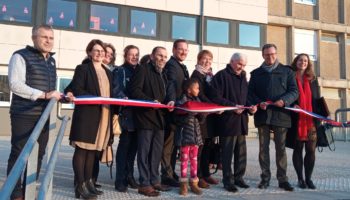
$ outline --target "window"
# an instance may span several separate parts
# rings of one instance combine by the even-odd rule
[[[10,91],[8,83],[8,76],[6,75],[0,75],[0,106],[9,106],[10,104]]]
[[[32,15],[32,0],[25,0],[27,1],[19,0],[0,0],[0,9],[1,7],[0,16],[0,20],[7,21],[16,22],[31,23]]]
[[[69,28],[75,28],[76,26],[77,5],[77,3],[76,2],[60,0],[48,0],[47,10],[46,23],[55,26]]]
[[[91,11],[90,20],[90,29],[92,30],[96,30],[110,32],[118,32],[118,8],[109,6],[93,5],[91,5],[90,13]]]
[[[299,3],[311,5],[316,5],[316,0],[295,0],[295,3]]]
[[[322,34],[321,39],[323,42],[335,42],[335,43],[339,42],[337,35],[333,34]]]
[[[259,48],[260,46],[260,27],[259,25],[245,24],[239,24],[239,46],[250,47],[254,47]]]
[[[57,82],[58,87],[58,91],[62,93],[64,93],[64,89],[69,85],[72,79],[73,78],[63,77],[58,77],[58,84]],[[73,109],[74,107],[74,105],[70,103],[66,103],[68,104],[62,104],[62,108],[69,108]]]
[[[192,41],[196,41],[196,37],[197,33],[196,32],[197,28],[196,24],[196,18],[192,17],[178,16],[174,15],[173,17],[172,15],[172,39],[184,39]]]
[[[302,53],[306,53],[309,54],[311,60],[317,60],[317,46],[316,35],[315,31],[306,30],[300,29],[295,29],[294,35],[295,41],[295,55]]]
[[[157,33],[157,18],[156,13],[152,12],[136,10],[131,10],[131,18],[130,29],[130,33],[136,35],[150,36],[155,37]]]
[[[206,33],[206,41],[207,43],[224,44],[229,44],[229,22],[225,21],[211,20],[209,19],[205,22],[207,22]]]

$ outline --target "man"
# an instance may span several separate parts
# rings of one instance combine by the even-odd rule
[[[51,52],[54,42],[54,36],[53,29],[47,25],[41,25],[32,28],[32,40],[35,46],[26,46],[26,48],[16,51],[10,59],[8,71],[9,77],[9,87],[13,94],[10,108],[11,128],[11,150],[8,161],[7,175],[9,174],[23,148],[31,134],[40,117],[51,98],[60,99],[61,93],[55,90],[56,84],[56,69],[55,60],[52,56]],[[37,176],[39,175],[42,159],[44,155],[48,140],[49,124],[49,119],[45,125],[38,139],[39,149],[37,171]],[[19,179],[11,195],[11,199],[23,199],[24,195],[25,183],[23,183],[23,188],[21,188],[21,179]]]
[[[248,133],[248,111],[252,114],[256,112],[258,106],[252,106],[249,110],[239,109],[231,111],[227,111],[218,116],[217,128],[218,127],[220,135],[220,143],[222,150],[222,159],[223,181],[224,187],[227,191],[234,192],[238,191],[234,184],[245,189],[249,187],[243,179],[246,168],[246,162],[247,158],[245,137]],[[244,69],[247,63],[247,59],[246,55],[240,53],[236,53],[232,55],[229,65],[227,64],[226,68],[218,72],[214,77],[212,81],[213,92],[214,96],[212,98],[213,102],[225,106],[245,106],[247,103],[248,85]],[[232,174],[232,167],[231,169],[232,157],[235,152],[234,167],[234,174]]]
[[[288,106],[298,98],[298,90],[295,79],[295,76],[290,67],[279,63],[277,56],[277,47],[273,44],[265,44],[262,49],[262,54],[264,61],[260,67],[251,72],[251,78],[249,84],[248,101],[250,105],[259,105],[257,112],[255,113],[254,120],[255,125],[258,129],[259,139],[259,161],[262,172],[261,175],[261,181],[257,188],[264,189],[268,187],[271,176],[269,151],[270,133],[273,132],[276,152],[277,176],[279,187],[287,191],[293,191],[294,189],[289,183],[286,175],[287,167],[287,157],[285,147],[285,143],[287,128],[291,128],[291,117],[289,112],[282,107]]]
[[[187,56],[188,52],[188,45],[187,40],[179,39],[174,42],[172,51],[173,55],[166,64],[165,68],[165,72],[168,80],[167,93],[167,100],[173,104],[177,99],[179,99],[182,93],[182,85],[183,81],[189,79],[189,74],[187,68],[183,63]],[[168,113],[166,117],[167,122],[167,126],[165,132],[165,139],[164,146],[161,163],[162,181],[163,184],[168,185],[175,187],[179,187],[178,176],[174,173],[176,161],[177,148],[174,148],[174,135],[176,127],[174,122],[174,118],[173,113]]]
[[[159,171],[158,171],[160,163],[164,140],[164,131],[165,125],[164,114],[165,114],[163,109],[144,108],[135,108],[134,118],[138,136],[138,144],[137,161],[140,178],[139,177],[140,186],[138,189],[138,193],[148,196],[159,196],[159,191],[166,191],[170,189],[160,184]],[[167,60],[167,53],[165,47],[155,47],[152,52],[151,57],[151,62],[147,63],[145,66],[136,68],[135,74],[131,79],[127,87],[130,97],[134,99],[139,99],[163,103],[165,103],[166,97],[166,77],[163,70]],[[168,103],[169,106],[172,103]]]

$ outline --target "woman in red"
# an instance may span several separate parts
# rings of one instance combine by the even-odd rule
[[[290,145],[287,144],[287,146],[294,148],[293,155],[293,164],[298,177],[298,186],[301,188],[307,188],[314,189],[316,188],[311,179],[312,174],[315,162],[315,153],[317,136],[316,135],[316,129],[320,124],[320,122],[307,115],[300,113],[292,113],[292,127],[289,131],[287,139]],[[314,73],[311,61],[307,54],[302,53],[295,57],[291,65],[293,70],[296,72],[296,78],[299,94],[299,99],[295,102],[294,107],[303,109],[307,111],[318,113],[318,109],[316,105],[316,101],[320,96],[318,82]],[[305,146],[305,155],[303,159],[303,149]],[[305,170],[305,180],[303,176],[303,167]]]

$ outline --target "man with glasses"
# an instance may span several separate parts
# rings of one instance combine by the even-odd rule
[[[254,116],[254,121],[255,125],[258,129],[259,139],[259,161],[262,172],[261,175],[261,181],[258,186],[258,188],[263,189],[268,188],[271,176],[269,151],[270,133],[274,133],[273,139],[275,143],[276,154],[277,176],[279,187],[287,191],[293,191],[294,189],[289,183],[286,173],[287,169],[287,157],[285,148],[285,144],[287,129],[291,127],[291,117],[289,111],[283,108],[285,106],[290,106],[298,97],[298,89],[296,83],[294,74],[290,67],[279,63],[277,56],[277,47],[273,44],[265,44],[262,49],[262,54],[264,61],[260,67],[252,71],[248,91],[248,103],[251,105],[259,105],[257,111]]]
[[[168,80],[167,91],[167,100],[173,104],[181,96],[182,92],[182,85],[183,81],[189,79],[189,74],[187,68],[183,63],[187,56],[188,52],[188,45],[187,40],[179,39],[174,41],[172,50],[173,54],[167,63],[165,67],[165,72]],[[165,130],[163,154],[161,163],[162,181],[163,184],[175,187],[179,187],[178,176],[174,173],[176,161],[177,149],[174,146],[174,135],[176,127],[174,120],[174,113],[168,113],[166,117],[167,122],[167,126]]]

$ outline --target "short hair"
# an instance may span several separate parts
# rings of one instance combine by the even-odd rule
[[[105,50],[104,44],[101,40],[97,39],[92,39],[94,40],[91,40],[88,44],[86,48],[86,54],[89,54],[89,51],[90,53],[95,45],[99,45]]]
[[[262,53],[265,49],[273,48],[271,47],[275,48],[276,52],[277,50],[277,46],[276,45],[272,43],[268,43],[268,44],[263,45],[262,49]]]
[[[307,57],[308,61],[308,64],[306,69],[305,70],[305,74],[309,80],[312,80],[316,78],[316,76],[313,70],[313,66],[311,61],[309,55],[305,53],[301,53],[297,55],[293,60],[291,66],[292,70],[296,72],[297,70],[297,63],[299,59],[303,56]]]
[[[238,61],[242,59],[245,59],[243,60],[247,61],[247,55],[242,53],[237,52],[235,53],[231,56],[230,62],[231,61]]]
[[[176,49],[179,43],[186,43],[188,46],[188,42],[184,39],[178,39],[174,41],[173,44],[173,49]]]
[[[188,78],[190,79],[185,80],[182,85],[182,87],[183,93],[187,93],[187,90],[193,86],[193,85],[197,83],[198,85],[199,83],[198,79],[192,78]]]
[[[137,46],[133,45],[128,45],[124,48],[123,52],[124,50],[124,62],[125,60],[127,56],[127,55],[131,49],[137,49],[138,53],[139,52],[139,48]]]
[[[146,65],[148,62],[149,64],[150,58],[150,54],[147,54],[145,55],[141,58],[139,63],[140,63],[141,66]]]
[[[113,51],[112,56],[113,56],[110,63],[107,64],[111,64],[115,65],[116,55],[116,50],[114,46],[110,43],[104,43],[104,48],[106,51],[107,53],[107,48],[108,48],[112,49],[112,53]]]
[[[154,47],[152,51],[152,52],[153,57],[158,50],[159,49],[167,50],[166,49],[166,48],[161,46],[158,46]]]
[[[32,36],[36,36],[38,32],[39,28],[40,29],[50,30],[53,31],[53,29],[51,25],[43,24],[39,25],[33,26],[32,31]]]
[[[199,52],[197,56],[197,62],[201,59],[206,55],[207,55],[211,58],[213,59],[213,55],[211,51],[207,50],[203,50]]]

